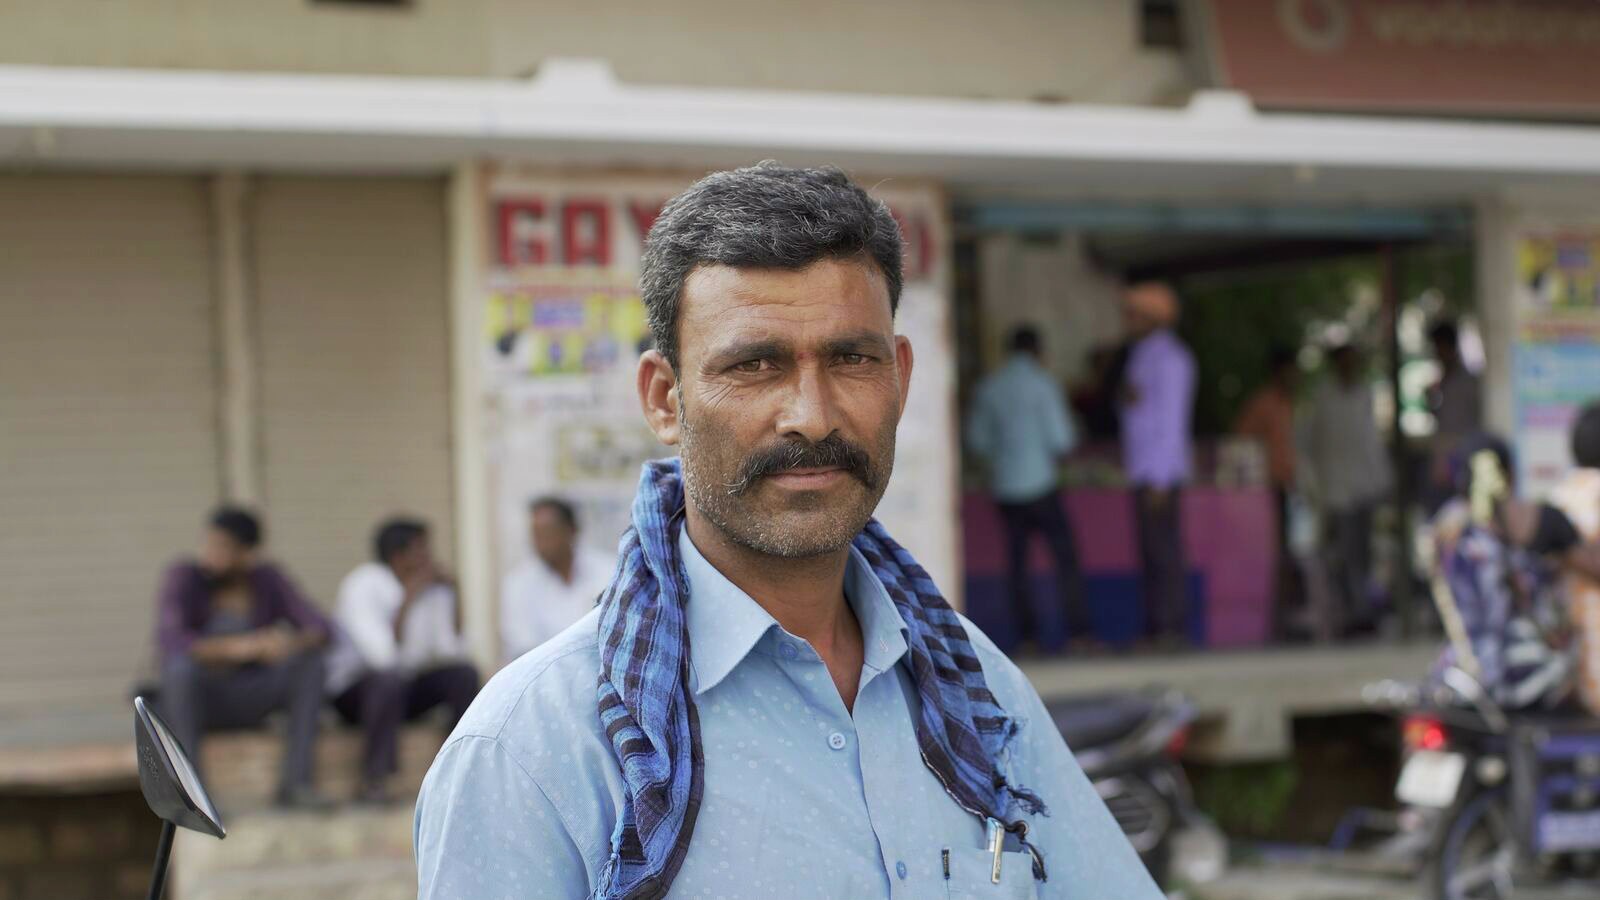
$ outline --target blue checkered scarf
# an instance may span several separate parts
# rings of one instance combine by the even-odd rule
[[[633,525],[621,539],[619,571],[600,599],[598,708],[600,719],[621,767],[625,788],[624,804],[612,837],[611,857],[595,896],[606,900],[639,900],[665,897],[687,853],[704,792],[704,760],[697,709],[690,688],[690,653],[686,621],[687,579],[676,547],[684,499],[679,463],[676,459],[645,463],[632,512]],[[1027,823],[1006,813],[1014,808],[1031,815],[1046,812],[1038,795],[1007,781],[996,762],[1017,728],[987,687],[979,661],[961,621],[939,593],[930,577],[875,519],[853,540],[908,625],[909,667],[920,699],[916,730],[921,757],[957,804],[977,817],[998,819],[1033,854],[1035,878],[1045,879],[1042,857],[1026,840]]]

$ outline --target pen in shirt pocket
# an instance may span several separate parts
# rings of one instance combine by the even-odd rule
[[[950,851],[948,847],[941,850],[941,857],[943,876],[944,880],[950,881]]]
[[[1001,869],[1005,832],[1000,822],[991,817],[986,819],[986,827],[988,843],[988,849],[993,855],[991,878],[991,883],[999,884],[1001,879]]]

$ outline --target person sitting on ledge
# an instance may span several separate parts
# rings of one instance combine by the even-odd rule
[[[364,563],[347,575],[340,587],[337,614],[341,638],[330,659],[328,686],[336,709],[347,722],[360,725],[364,733],[362,783],[356,799],[361,802],[386,805],[392,799],[385,782],[398,768],[399,727],[442,705],[448,710],[447,728],[453,728],[478,692],[479,673],[467,659],[461,631],[461,613],[453,581],[433,556],[427,526],[419,521],[399,517],[381,524],[374,538],[374,561]]]
[[[288,727],[278,799],[283,806],[321,808],[328,802],[313,789],[314,749],[325,674],[323,649],[333,632],[329,623],[280,568],[261,558],[262,530],[258,517],[240,507],[224,506],[212,513],[197,558],[176,561],[166,572],[158,597],[157,641],[162,657],[161,688],[157,705],[192,762],[201,765],[200,742],[206,729],[256,727],[273,711],[288,712]]]

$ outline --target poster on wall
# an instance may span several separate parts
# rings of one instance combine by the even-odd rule
[[[1571,463],[1568,434],[1578,411],[1600,394],[1600,296],[1600,223],[1581,227],[1543,227],[1526,229],[1516,243],[1518,338],[1513,355],[1513,398],[1519,466],[1527,491],[1540,496],[1563,477]]]
[[[665,201],[691,183],[693,177],[547,173],[540,170],[492,167],[486,175],[485,214],[489,223],[481,352],[498,576],[529,555],[526,508],[533,498],[554,494],[575,504],[586,543],[611,551],[625,529],[642,462],[674,452],[658,442],[642,420],[633,382],[638,358],[651,339],[636,281],[643,240]],[[929,570],[953,602],[959,602],[954,354],[950,328],[946,226],[942,196],[930,187],[900,186],[875,191],[893,210],[906,236],[905,281],[896,328],[913,343],[915,358],[911,394],[899,431],[894,475],[877,515]]]

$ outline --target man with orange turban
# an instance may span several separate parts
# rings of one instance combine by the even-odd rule
[[[1191,352],[1172,330],[1179,316],[1179,299],[1169,285],[1151,282],[1132,285],[1124,294],[1125,314],[1132,342],[1124,383],[1122,411],[1122,447],[1125,473],[1133,488],[1142,573],[1141,590],[1147,635],[1164,644],[1182,644],[1185,631],[1185,566],[1181,535],[1180,490],[1191,474],[1190,424],[1196,384],[1195,363]]]

